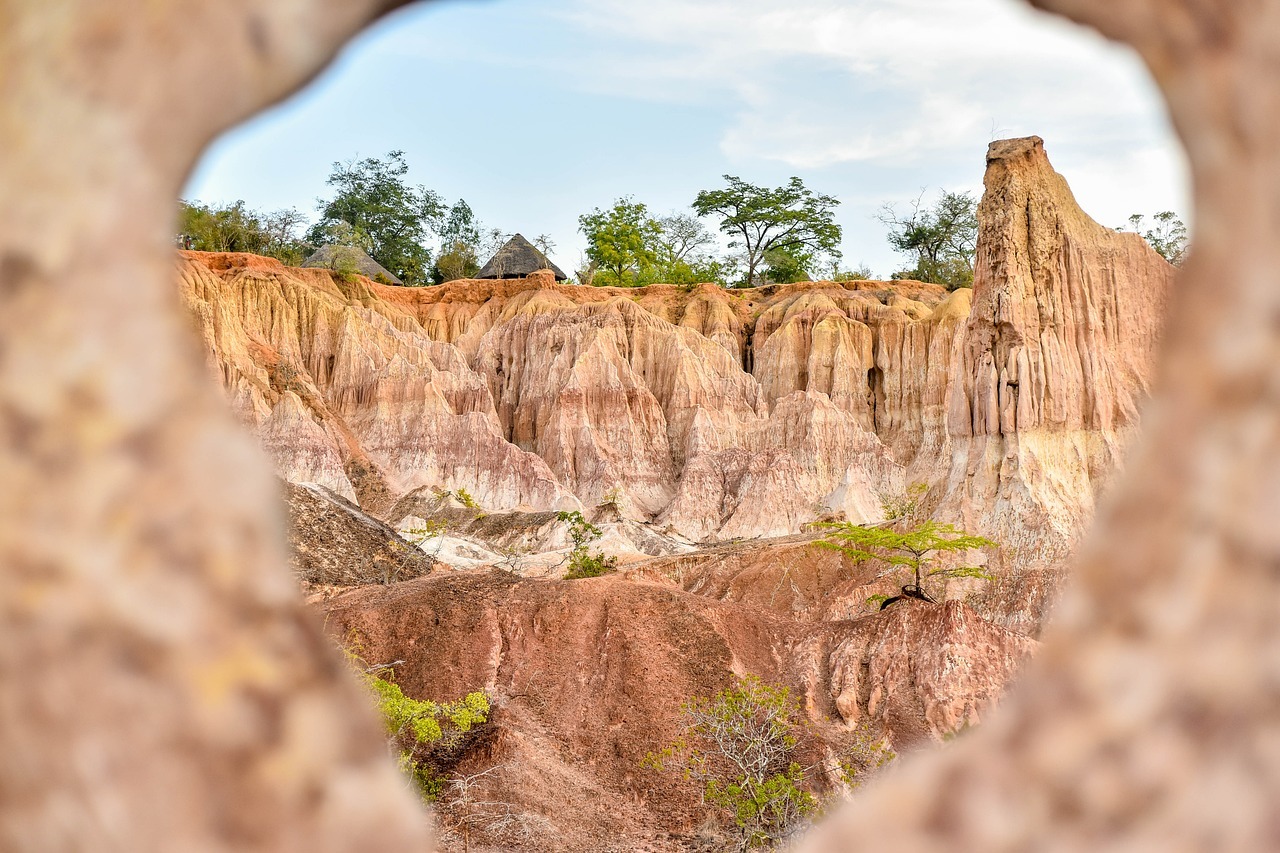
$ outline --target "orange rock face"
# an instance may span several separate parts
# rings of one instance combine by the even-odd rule
[[[548,510],[595,505],[617,489],[626,515],[698,541],[792,534],[819,516],[878,522],[883,498],[917,481],[929,485],[928,507],[1007,546],[994,562],[1003,584],[983,591],[982,611],[1022,630],[1035,630],[1059,573],[1135,423],[1173,270],[1138,238],[1098,226],[1080,210],[1036,138],[994,144],[990,153],[975,288],[950,294],[935,286],[911,282],[814,283],[731,291],[712,286],[611,289],[557,285],[549,275],[512,282],[465,281],[408,290],[287,268],[259,258],[184,254],[181,264],[183,287],[228,392],[289,480],[324,484],[376,511],[417,487],[466,488],[485,508]]]

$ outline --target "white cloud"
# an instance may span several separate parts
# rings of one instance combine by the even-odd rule
[[[587,31],[609,48],[582,61],[580,86],[623,97],[686,101],[720,99],[733,104],[735,119],[723,132],[723,151],[731,158],[776,160],[798,168],[818,168],[844,162],[926,157],[959,144],[985,144],[997,129],[1144,146],[1171,144],[1152,88],[1134,57],[1082,28],[1034,12],[1012,0],[793,0],[784,9],[772,0],[576,0],[560,13],[566,23]]]

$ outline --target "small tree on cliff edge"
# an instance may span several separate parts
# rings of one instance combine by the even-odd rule
[[[717,216],[721,218],[720,230],[731,237],[730,248],[741,250],[746,269],[745,286],[754,286],[766,255],[772,252],[784,252],[794,256],[835,252],[842,236],[842,229],[834,222],[834,210],[840,203],[835,197],[815,193],[807,188],[799,177],[794,177],[783,187],[772,189],[755,186],[731,175],[725,175],[726,188],[699,192],[692,206],[698,216]]]
[[[931,560],[934,555],[997,547],[997,543],[983,537],[969,534],[950,525],[928,520],[915,525],[903,533],[888,527],[865,527],[849,523],[832,523],[825,525],[830,531],[820,545],[841,552],[858,563],[872,559],[886,564],[893,573],[911,571],[912,582],[901,586],[901,595],[892,597],[877,597],[868,601],[880,600],[882,609],[904,598],[914,598],[930,602],[936,601],[923,587],[924,581],[935,578],[944,579],[966,577],[992,578],[982,568],[975,566],[935,568]]]
[[[1130,217],[1128,226],[1117,229],[1119,231],[1131,231],[1140,235],[1168,262],[1176,266],[1181,266],[1186,258],[1189,240],[1188,229],[1174,211],[1163,211],[1153,216],[1154,222],[1151,227],[1147,227],[1146,218],[1141,214],[1135,214]]]

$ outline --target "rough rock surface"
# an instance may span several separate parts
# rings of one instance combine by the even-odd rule
[[[1051,169],[1041,139],[1033,137],[992,143],[987,157],[986,190],[979,209],[980,228],[973,303],[946,396],[950,470],[942,476],[938,516],[956,520],[1002,543],[1002,584],[991,592],[991,612],[1008,613],[1008,622],[1025,630],[1033,626],[1094,510],[1097,496],[1121,467],[1124,450],[1138,424],[1138,406],[1149,390],[1156,342],[1163,323],[1174,272],[1139,236],[1100,227],[1078,207],[1065,180]]]
[[[699,790],[676,775],[642,769],[644,755],[674,742],[681,732],[680,705],[694,696],[710,696],[730,685],[734,675],[756,675],[770,683],[788,686],[800,698],[813,735],[803,745],[802,761],[828,767],[815,773],[820,787],[834,787],[833,761],[850,756],[850,740],[871,721],[871,731],[887,733],[898,751],[935,740],[983,717],[1036,643],[992,625],[962,604],[900,606],[862,620],[824,623],[796,620],[788,612],[685,592],[668,580],[652,582],[615,575],[587,581],[518,580],[501,572],[438,575],[390,587],[366,587],[325,602],[326,625],[336,637],[359,642],[367,661],[405,661],[395,669],[397,680],[410,695],[443,701],[482,687],[496,698],[493,732],[460,769],[468,774],[499,768],[484,780],[483,798],[541,818],[532,837],[502,849],[576,851],[687,850],[704,813]],[[775,579],[761,575],[756,585],[767,589]]]
[[[289,524],[290,559],[303,586],[353,586],[404,581],[430,573],[435,561],[386,524],[370,516],[346,499],[321,486],[287,484],[283,485]]]
[[[1136,425],[1173,270],[1139,238],[1098,226],[1081,211],[1037,138],[993,144],[982,203],[976,288],[951,294],[923,283],[811,283],[737,291],[659,286],[629,290],[562,286],[548,273],[513,282],[468,281],[410,290],[283,267],[261,258],[185,254],[181,263],[183,292],[198,318],[214,365],[242,416],[255,425],[283,477],[324,484],[384,514],[391,499],[421,487],[466,488],[489,510],[546,510],[596,505],[615,490],[627,516],[697,541],[785,535],[822,516],[878,522],[882,495],[900,493],[908,481],[928,484],[930,510],[1005,545],[991,565],[999,581],[974,599],[985,614],[1034,634],[1070,554]]]
[[[429,842],[429,825],[390,762],[368,701],[304,608],[287,567],[278,491],[264,457],[229,415],[222,395],[210,383],[173,284],[173,204],[198,153],[214,136],[297,88],[322,69],[348,37],[395,4],[386,0],[301,0],[285,3],[124,0],[113,2],[6,0],[0,7],[0,378],[0,713],[0,850],[36,853],[94,850],[167,851],[422,850]]]
[[[19,1],[0,10],[0,132],[7,147],[0,164],[0,552],[2,590],[0,832],[11,850],[262,850],[418,849],[424,840],[419,814],[395,778],[357,693],[299,611],[271,525],[271,481],[192,365],[171,282],[172,203],[193,160],[213,136],[300,87],[357,31],[396,3],[349,0],[88,3]],[[1031,848],[1131,850],[1273,849],[1280,765],[1276,758],[1277,540],[1276,346],[1280,97],[1273,70],[1280,58],[1280,2],[1271,0],[1033,0],[1136,48],[1163,92],[1195,173],[1197,245],[1180,287],[1142,446],[1102,510],[1071,600],[1015,700],[981,731],[862,796],[860,810],[823,828],[809,850]],[[191,672],[222,674],[226,692],[197,691]]]

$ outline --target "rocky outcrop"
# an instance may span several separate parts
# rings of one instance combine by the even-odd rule
[[[290,270],[261,258],[184,254],[181,264],[183,287],[228,393],[290,481],[321,483],[377,512],[417,487],[466,488],[489,511],[544,511],[595,506],[613,493],[627,517],[697,541],[789,535],[819,517],[880,521],[882,498],[918,481],[930,486],[926,509],[1003,544],[991,563],[999,582],[976,591],[979,609],[1020,630],[1034,632],[1070,553],[1136,424],[1173,269],[1134,235],[1118,234],[1089,220],[1034,138],[993,144],[986,178],[975,288],[954,293],[916,282],[811,283],[731,291],[711,286],[620,289],[563,286],[545,273],[520,281],[465,281],[418,289],[389,287],[314,270]]]
[[[384,523],[368,515],[346,499],[321,486],[284,484],[283,488],[289,523],[290,558],[295,571],[304,586],[347,586],[398,582],[431,573],[435,561]]]
[[[799,756],[819,791],[837,787],[836,767],[860,731],[887,735],[896,751],[941,739],[984,716],[1035,643],[985,622],[963,604],[902,606],[853,622],[805,622],[768,608],[686,592],[670,584],[614,575],[586,581],[519,580],[503,572],[445,573],[390,587],[366,587],[324,602],[325,625],[336,638],[359,643],[366,661],[400,661],[395,678],[409,695],[443,701],[482,688],[495,699],[494,732],[463,762],[460,773],[490,772],[481,782],[485,801],[508,804],[516,814],[538,816],[537,829],[520,843],[502,845],[511,850],[683,850],[706,813],[699,785],[642,767],[644,756],[675,742],[683,733],[682,704],[695,696],[710,697],[747,674],[789,689],[799,700],[808,725]]]
[[[985,193],[979,211],[980,233],[973,301],[946,398],[950,465],[934,478],[941,493],[938,514],[983,532],[1005,546],[996,564],[1002,582],[989,590],[989,612],[1002,614],[1006,622],[1027,631],[1034,627],[1093,511],[1097,496],[1119,469],[1152,376],[1152,361],[1175,271],[1137,235],[1116,232],[1095,223],[1078,207],[1065,180],[1051,169],[1041,140],[1034,137],[993,143],[989,151]]]
[[[609,491],[620,490],[627,514],[697,538],[784,534],[832,509],[860,521],[879,518],[878,492],[901,486],[902,468],[874,432],[878,417],[896,436],[918,417],[894,413],[915,401],[900,396],[878,402],[870,378],[899,370],[875,368],[873,327],[930,322],[936,306],[953,332],[956,303],[935,286],[866,283],[811,285],[737,292],[706,286],[689,291],[667,286],[628,290],[565,287],[536,276],[522,282],[465,282],[413,291],[281,267],[264,259],[187,254],[181,263],[184,292],[200,322],[209,352],[234,403],[259,432],[286,479],[321,483],[376,509],[418,486],[464,487],[488,508],[545,510],[598,504]]]

